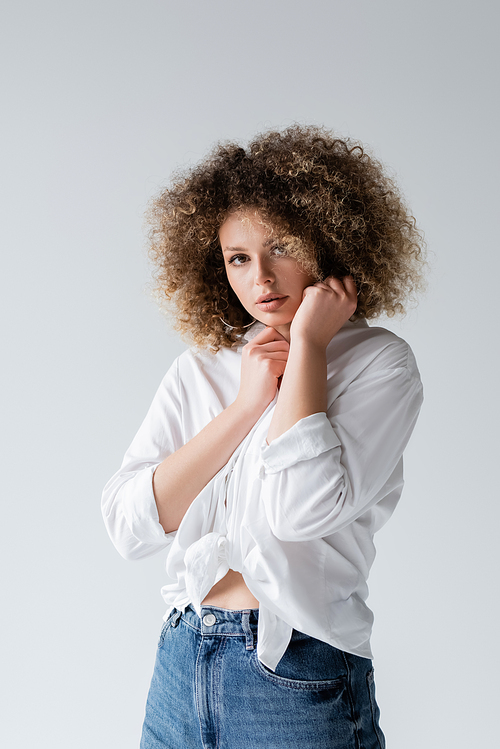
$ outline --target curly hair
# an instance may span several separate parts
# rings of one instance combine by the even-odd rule
[[[221,143],[198,165],[174,176],[173,184],[151,202],[147,215],[149,226],[149,253],[155,267],[155,289],[160,305],[175,310],[176,328],[201,346],[229,347],[238,342],[251,319],[228,284],[218,234],[219,229],[230,212],[248,208],[255,209],[278,236],[281,244],[314,277],[321,280],[331,275],[339,277],[351,274],[358,288],[358,305],[354,317],[374,318],[384,313],[388,316],[405,312],[404,304],[421,287],[424,247],[423,239],[398,189],[379,162],[369,155],[360,143],[338,138],[324,128],[295,125],[280,132],[272,131],[258,136],[245,148],[235,143]]]

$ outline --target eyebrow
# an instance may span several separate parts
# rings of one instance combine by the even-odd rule
[[[247,249],[238,247],[234,247],[228,246],[230,247],[223,248],[223,252],[243,252],[241,253],[247,252]],[[270,238],[264,241],[262,245],[264,247],[266,247],[273,244],[277,244],[279,240],[275,237],[276,238]]]

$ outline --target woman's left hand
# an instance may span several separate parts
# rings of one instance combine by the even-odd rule
[[[357,307],[357,292],[355,284],[351,276],[346,276],[340,279],[330,276],[322,282],[318,282],[306,288],[303,293],[303,299],[291,323],[290,334],[291,343],[301,339],[311,344],[325,349],[333,337],[354,313]]]

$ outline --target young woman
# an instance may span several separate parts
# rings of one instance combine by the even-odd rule
[[[368,574],[375,555],[373,536],[392,514],[402,491],[402,456],[423,400],[419,374],[409,345],[386,329],[368,326],[368,318],[403,311],[403,303],[418,285],[422,257],[421,238],[394,184],[360,145],[339,139],[323,129],[299,126],[262,135],[245,149],[233,144],[220,145],[205,161],[180,177],[151,205],[151,255],[156,264],[159,299],[175,307],[179,328],[197,344],[174,361],[119,469],[103,492],[103,513],[111,539],[125,559],[137,559],[166,550],[166,583],[161,592],[167,604],[143,726],[141,749],[251,749],[297,747],[304,749],[370,749],[385,746],[375,699],[370,643],[372,615],[366,604]]]

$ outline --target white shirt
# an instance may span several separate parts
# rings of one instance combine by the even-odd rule
[[[327,348],[328,410],[304,418],[267,446],[266,438],[277,396],[229,460],[192,502],[177,531],[166,534],[160,524],[152,487],[152,474],[162,460],[185,444],[236,398],[240,380],[241,346],[212,353],[187,350],[173,364],[158,389],[148,413],[117,471],[103,490],[102,507],[107,530],[118,551],[127,559],[138,559],[165,549],[167,580],[161,594],[168,605],[166,618],[174,606],[182,611],[190,602],[199,614],[204,597],[229,569],[241,572],[247,586],[260,604],[257,654],[262,663],[273,671],[288,646],[293,628],[356,655],[371,658],[370,638],[373,616],[365,602],[368,592],[367,577],[375,555],[373,534],[386,523],[398,502],[403,486],[402,456],[422,403],[422,387],[413,354],[407,343],[383,328],[369,327],[365,320],[346,323]],[[257,322],[247,333],[245,343],[264,328]]]

